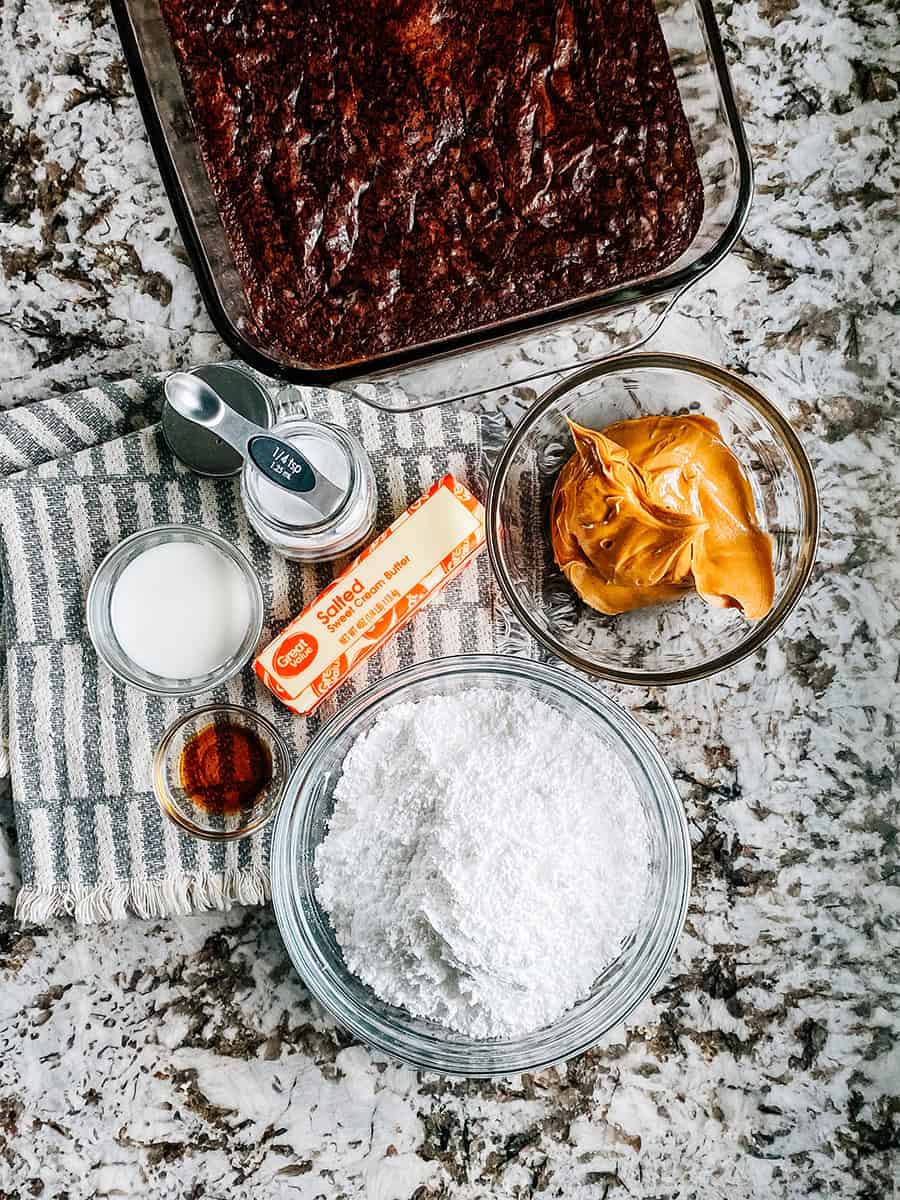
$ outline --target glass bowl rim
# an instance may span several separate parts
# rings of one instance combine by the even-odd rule
[[[194,696],[210,691],[239,673],[251,659],[259,643],[265,620],[265,606],[261,583],[247,556],[223,536],[204,527],[180,523],[161,523],[132,533],[111,547],[94,571],[88,589],[85,604],[87,630],[94,649],[107,668],[121,681],[151,695],[168,696]],[[237,566],[248,587],[251,605],[251,620],[247,634],[237,653],[219,667],[205,675],[176,681],[137,668],[130,670],[123,665],[131,662],[122,650],[122,663],[113,661],[109,653],[106,637],[100,633],[98,607],[100,590],[121,559],[136,557],[135,550],[139,543],[161,534],[171,535],[167,540],[204,542],[211,545]]]
[[[152,769],[153,791],[163,815],[184,832],[203,841],[223,843],[239,841],[262,828],[275,814],[286,791],[292,774],[290,754],[286,742],[272,722],[256,710],[243,705],[213,702],[182,714],[169,724],[164,732],[154,754]],[[252,725],[264,732],[273,757],[279,760],[281,767],[282,787],[275,793],[269,794],[260,806],[260,813],[252,822],[234,831],[213,831],[191,822],[169,799],[169,789],[165,767],[169,750],[178,734],[190,721],[213,715],[241,716]]]
[[[492,570],[513,613],[535,640],[559,659],[597,679],[640,686],[666,686],[693,682],[730,668],[757,650],[779,630],[796,606],[809,581],[815,563],[820,533],[820,508],[817,485],[809,457],[790,423],[756,387],[723,366],[690,356],[659,352],[640,352],[615,356],[569,374],[544,393],[529,409],[510,434],[491,473],[486,504],[487,549]],[[533,617],[518,596],[504,565],[500,524],[500,495],[509,467],[524,438],[543,415],[559,399],[590,380],[637,370],[661,370],[678,372],[714,383],[735,394],[752,408],[773,433],[787,453],[796,472],[802,503],[801,557],[783,596],[766,616],[748,626],[747,635],[733,648],[691,666],[668,670],[629,669],[595,664],[571,651]]]
[[[270,860],[272,901],[281,937],[297,974],[311,994],[353,1037],[412,1067],[458,1077],[487,1078],[540,1070],[586,1052],[626,1019],[653,990],[667,969],[686,921],[692,878],[692,851],[686,814],[674,780],[653,738],[632,715],[589,682],[560,669],[529,659],[499,654],[465,654],[418,663],[389,674],[366,689],[327,721],[296,763],[287,782],[272,837]],[[303,884],[294,889],[292,864],[298,844],[308,848],[311,841],[312,808],[308,789],[322,753],[337,733],[347,733],[364,714],[400,699],[407,686],[436,678],[471,677],[478,675],[498,675],[541,684],[574,700],[608,725],[644,768],[663,821],[671,819],[664,845],[674,863],[670,870],[670,889],[678,898],[652,931],[656,939],[642,959],[635,960],[633,976],[603,1020],[591,1025],[592,1011],[576,1030],[557,1032],[568,1013],[544,1029],[510,1040],[443,1040],[439,1035],[401,1029],[350,997],[324,956],[302,910]]]

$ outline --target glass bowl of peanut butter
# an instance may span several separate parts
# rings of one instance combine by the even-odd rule
[[[513,432],[492,473],[487,506],[488,546],[493,569],[516,622],[535,639],[544,652],[598,678],[649,686],[689,682],[727,669],[758,650],[783,624],[802,596],[814,564],[819,532],[819,509],[815,479],[808,457],[788,420],[749,382],[716,365],[679,355],[645,352],[608,360],[560,381],[533,406]]]

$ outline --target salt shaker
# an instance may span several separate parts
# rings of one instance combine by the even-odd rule
[[[249,459],[245,460],[241,475],[241,494],[249,522],[258,535],[282,556],[295,561],[320,562],[337,558],[358,548],[369,539],[374,525],[377,505],[376,486],[371,464],[360,443],[343,428],[303,416],[289,416],[276,423],[271,432],[296,447],[311,465],[339,489],[332,509],[323,515],[305,501],[302,494],[288,491],[269,481]]]

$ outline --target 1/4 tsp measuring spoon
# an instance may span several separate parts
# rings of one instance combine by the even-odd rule
[[[267,479],[284,490],[300,495],[306,503],[323,517],[328,517],[344,499],[345,492],[315,468],[297,448],[250,421],[231,408],[211,385],[197,375],[184,372],[173,372],[165,381],[166,400],[181,417],[195,424],[212,430],[243,457],[250,460]]]

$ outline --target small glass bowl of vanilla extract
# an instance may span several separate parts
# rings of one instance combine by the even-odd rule
[[[192,711],[178,718],[166,731],[156,751],[153,768],[153,788],[164,814],[183,831],[202,840],[223,842],[241,839],[260,829],[276,812],[291,770],[288,748],[274,725],[259,713],[239,705],[213,704]]]

